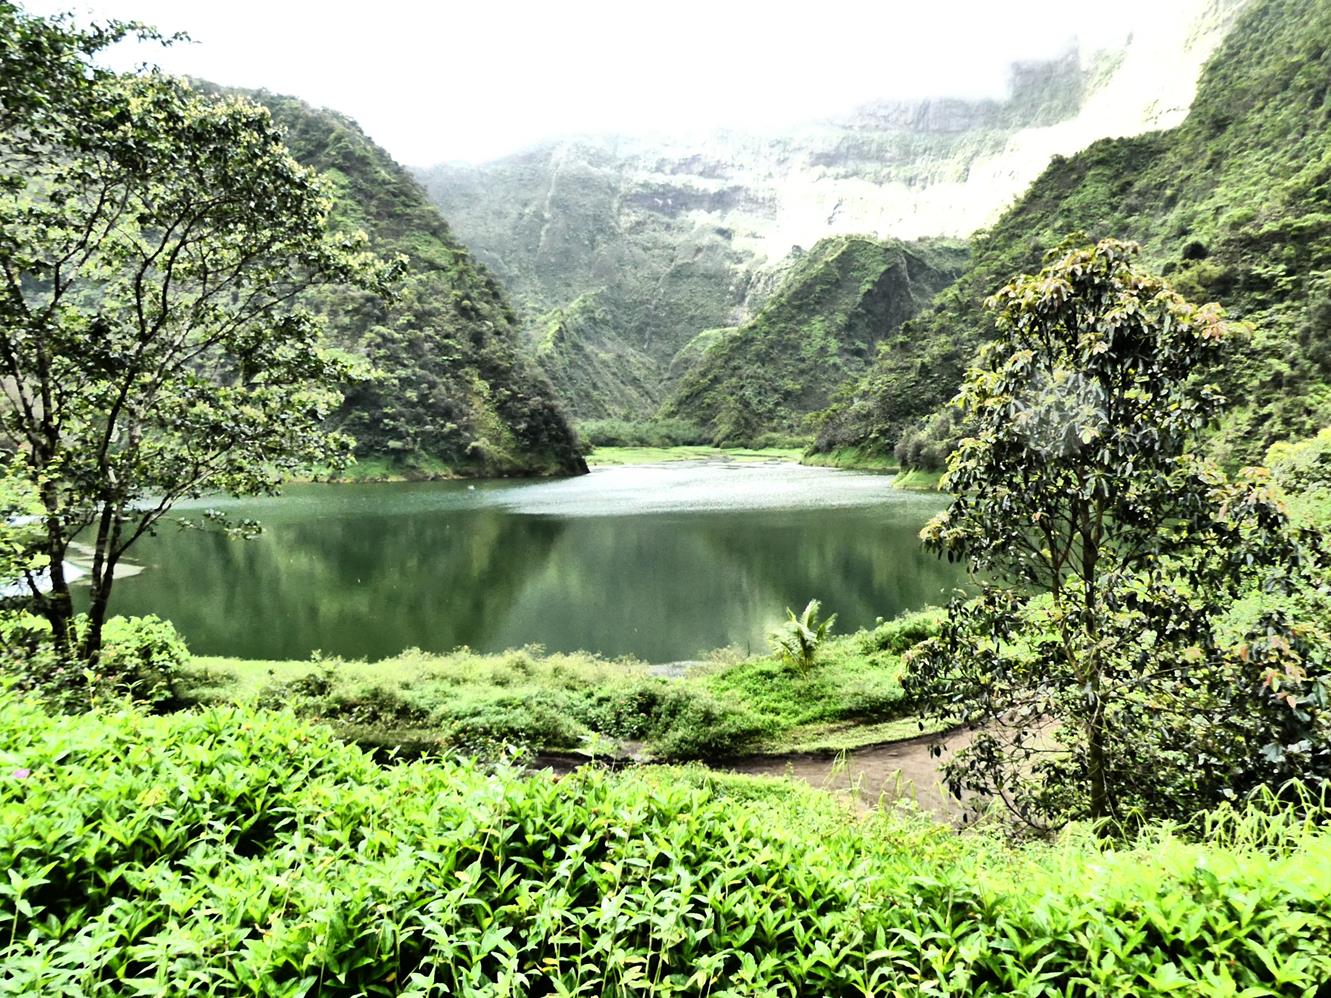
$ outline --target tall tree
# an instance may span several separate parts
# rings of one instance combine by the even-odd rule
[[[1226,400],[1208,379],[1237,335],[1217,305],[1194,306],[1138,265],[1136,245],[1107,240],[1093,246],[1060,251],[1040,274],[1020,276],[989,300],[999,334],[966,377],[960,396],[964,438],[950,457],[944,486],[955,498],[921,533],[927,545],[951,558],[967,558],[980,594],[953,603],[942,635],[915,661],[915,690],[946,721],[965,723],[978,733],[947,771],[952,789],[1000,796],[1022,817],[1041,826],[1071,817],[1124,818],[1133,807],[1173,808],[1185,814],[1234,781],[1234,755],[1272,732],[1257,725],[1240,732],[1226,724],[1269,699],[1261,669],[1218,636],[1218,623],[1251,578],[1252,564],[1292,564],[1296,554],[1278,498],[1259,476],[1231,482],[1189,450],[1197,433],[1215,419]],[[1281,664],[1264,643],[1265,665]]]
[[[117,75],[94,64],[99,51],[130,34],[157,37],[137,24],[117,23],[80,30],[66,18],[40,19],[0,1],[0,402],[0,432],[36,489],[47,575],[25,573],[36,607],[51,625],[61,655],[95,661],[117,566],[129,546],[156,526],[176,501],[212,490],[246,493],[271,491],[294,467],[338,462],[347,442],[323,430],[348,372],[347,362],[322,348],[319,321],[298,305],[302,293],[318,284],[343,283],[384,293],[397,270],[365,252],[360,234],[334,234],[329,225],[330,202],[318,177],[290,158],[266,110],[244,99],[206,96],[156,71]],[[64,564],[72,542],[84,532],[92,549],[89,623],[78,628]]]

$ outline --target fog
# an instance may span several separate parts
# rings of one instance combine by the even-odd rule
[[[138,19],[194,39],[170,48],[124,46],[107,60],[120,68],[144,61],[219,83],[288,93],[351,115],[397,158],[415,166],[450,160],[481,161],[513,152],[553,135],[594,132],[682,132],[719,127],[768,128],[844,111],[869,99],[928,96],[1002,96],[1012,61],[1057,55],[1077,38],[1084,49],[1118,45],[1162,11],[1197,5],[1197,0],[1118,0],[1109,16],[1104,5],[1055,0],[823,1],[817,4],[718,0],[530,2],[499,0],[352,3],[279,0],[105,0],[75,4],[34,0],[24,6],[43,15],[72,8],[80,19]]]

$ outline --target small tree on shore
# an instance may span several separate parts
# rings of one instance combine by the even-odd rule
[[[205,96],[158,72],[120,75],[95,66],[96,53],[126,36],[157,37],[149,30],[124,22],[80,30],[65,18],[41,19],[0,1],[0,435],[35,491],[46,575],[25,572],[35,609],[50,623],[56,649],[65,659],[95,662],[117,565],[131,544],[154,528],[177,500],[219,490],[240,494],[269,492],[294,468],[341,461],[347,441],[324,430],[348,371],[347,362],[321,347],[321,324],[298,304],[303,291],[320,284],[348,284],[384,293],[395,269],[365,253],[363,236],[335,234],[329,226],[330,202],[318,177],[291,160],[266,110],[244,99]],[[91,548],[87,623],[77,627],[65,561],[80,534]]]
[[[1219,415],[1225,400],[1205,375],[1216,368],[1236,335],[1217,305],[1194,306],[1139,266],[1136,246],[1110,240],[1062,253],[1039,274],[1018,277],[989,300],[999,334],[966,377],[958,402],[965,416],[964,437],[950,458],[944,486],[955,498],[921,533],[926,545],[952,559],[965,559],[980,584],[979,596],[954,602],[940,638],[926,644],[913,661],[912,689],[941,720],[973,728],[975,738],[946,768],[951,789],[1000,797],[1020,816],[1041,828],[1074,817],[1125,819],[1134,808],[1184,814],[1206,805],[1236,779],[1236,756],[1253,752],[1272,731],[1250,723],[1257,702],[1270,703],[1271,679],[1217,637],[1217,623],[1252,577],[1252,565],[1293,563],[1284,513],[1266,480],[1252,474],[1233,484],[1191,451],[1196,434]]]

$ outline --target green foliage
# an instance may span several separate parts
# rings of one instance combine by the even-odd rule
[[[770,726],[757,720],[747,704],[715,701],[704,682],[658,679],[633,660],[609,661],[585,654],[543,655],[536,649],[479,656],[464,649],[441,657],[413,651],[375,664],[322,660],[305,663],[251,663],[232,663],[203,660],[186,669],[186,698],[195,702],[254,702],[267,707],[288,707],[303,717],[328,722],[348,736],[372,744],[425,743],[460,754],[496,758],[515,752],[607,751],[620,742],[642,742],[649,753],[660,758],[683,759],[734,754],[751,746]]]
[[[965,259],[964,251],[951,244],[881,242],[862,237],[826,238],[800,258],[758,314],[740,328],[700,334],[706,343],[661,409],[663,416],[687,418],[701,423],[711,443],[722,445],[751,444],[761,435],[775,431],[787,434],[808,433],[807,415],[826,406],[834,388],[865,369],[879,340],[895,331],[956,277]]]
[[[331,336],[348,354],[362,359],[374,372],[350,390],[338,415],[338,426],[355,438],[357,456],[389,460],[397,476],[439,478],[441,465],[456,475],[568,474],[584,470],[575,440],[545,376],[522,355],[514,315],[497,282],[467,254],[416,182],[350,120],[334,112],[315,109],[295,99],[261,92],[250,95],[269,108],[295,158],[320,171],[334,188],[334,220],[346,229],[363,229],[377,253],[405,256],[409,271],[391,305],[345,290],[326,291],[310,299],[311,306],[327,317]]]
[[[108,618],[103,629],[102,646],[97,662],[91,667],[62,657],[53,643],[51,626],[48,620],[23,611],[0,612],[0,669],[20,689],[33,690],[51,704],[63,710],[83,710],[96,703],[124,698],[158,709],[176,705],[180,671],[189,658],[186,644],[171,623],[154,616]],[[86,615],[78,615],[73,621],[75,637],[81,637],[90,625]]]
[[[0,2],[0,258],[8,289],[0,299],[0,373],[7,386],[0,427],[18,452],[41,509],[47,584],[28,582],[33,602],[50,623],[56,654],[95,665],[116,565],[131,545],[159,522],[176,501],[219,490],[242,494],[269,492],[296,469],[343,460],[346,438],[326,431],[350,368],[322,342],[322,322],[291,302],[300,291],[332,285],[355,288],[369,300],[384,296],[396,270],[365,252],[363,235],[331,230],[326,186],[288,155],[267,111],[246,99],[200,95],[184,82],[155,72],[121,75],[94,67],[93,54],[131,31],[126,25],[80,32],[68,19],[42,20]],[[74,613],[64,561],[72,540],[86,529],[92,550],[88,624],[77,643],[72,632]]]
[[[631,660],[608,661],[588,654],[541,654],[537,648],[486,656],[463,649],[443,656],[411,651],[375,664],[321,659],[311,662],[243,662],[198,658],[184,666],[179,687],[185,703],[251,703],[292,709],[302,717],[328,722],[348,737],[367,744],[429,746],[490,757],[516,751],[641,752],[663,758],[714,758],[799,745],[824,744],[835,733],[839,743],[871,741],[894,737],[871,726],[902,717],[908,705],[902,692],[902,655],[937,628],[937,611],[884,623],[874,631],[827,638],[819,650],[819,668],[808,671],[790,667],[771,656],[701,665],[682,678],[664,679]]]
[[[707,442],[705,433],[694,423],[685,419],[624,420],[620,419],[596,419],[578,423],[579,434],[584,443],[592,447],[642,447],[659,448],[703,445]]]
[[[900,656],[927,640],[937,637],[945,617],[943,610],[931,608],[905,614],[893,620],[882,622],[864,636],[862,646],[865,653],[884,652]]]
[[[622,312],[609,303],[604,293],[593,292],[581,295],[563,307],[556,308],[535,320],[534,360],[551,381],[564,407],[580,421],[632,419],[654,411],[660,399],[661,377],[659,366],[649,354],[629,344],[618,329],[616,316]]]
[[[772,646],[782,660],[807,671],[813,666],[818,650],[829,634],[836,621],[836,614],[820,620],[821,602],[813,598],[798,616],[790,609],[786,608],[787,620],[770,637]]]
[[[1331,72],[1331,8],[1319,0],[1253,0],[1207,65],[1188,119],[1172,131],[1101,141],[1071,158],[1058,157],[1024,195],[991,229],[974,237],[971,267],[932,307],[884,342],[871,372],[843,391],[821,429],[817,450],[857,446],[887,455],[904,438],[909,448],[922,424],[952,396],[979,344],[995,335],[982,301],[1013,274],[1037,268],[1044,252],[1074,232],[1133,239],[1144,245],[1144,258],[1190,298],[1221,301],[1231,315],[1250,323],[1258,332],[1242,349],[1221,383],[1234,403],[1209,445],[1227,467],[1256,462],[1275,440],[1310,435],[1331,421],[1331,322],[1331,133],[1325,80]],[[921,448],[913,457],[923,463],[937,459],[938,448]]]
[[[1019,277],[990,299],[999,338],[983,349],[959,396],[965,437],[950,458],[944,486],[955,498],[921,533],[927,545],[950,558],[964,558],[984,582],[979,597],[953,602],[943,631],[912,663],[914,694],[944,720],[968,724],[977,734],[947,766],[949,786],[998,797],[1032,825],[1083,817],[1126,819],[1131,812],[1186,817],[1229,795],[1298,776],[1331,777],[1331,725],[1320,715],[1325,675],[1320,631],[1279,614],[1265,614],[1252,641],[1233,650],[1218,639],[1217,624],[1260,567],[1266,586],[1289,588],[1300,564],[1281,504],[1262,477],[1232,483],[1188,450],[1197,434],[1219,415],[1225,399],[1208,378],[1235,337],[1216,306],[1196,307],[1137,264],[1137,247],[1108,240],[1060,255],[1038,274]],[[1288,685],[1298,705],[1272,699]],[[1279,720],[1285,706],[1303,712],[1302,719]]]
[[[16,454],[0,467],[0,585],[7,586],[7,599],[22,599],[29,595],[33,584],[39,584],[43,571],[49,564],[49,556],[41,550],[44,527],[39,518],[43,509],[37,485],[30,479],[25,459]]]
[[[815,790],[684,770],[521,775],[444,762],[378,766],[361,752],[290,716],[225,708],[158,718],[133,713],[57,718],[10,696],[0,696],[0,860],[9,872],[0,907],[0,955],[6,991],[17,994],[366,995],[653,994],[662,995],[889,995],[1309,994],[1331,975],[1331,839],[1279,813],[1220,816],[1196,844],[1160,831],[1122,849],[1074,835],[1054,846],[1005,847],[979,833],[964,837],[900,811],[856,819]]]

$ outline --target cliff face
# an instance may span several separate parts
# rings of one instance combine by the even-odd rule
[[[1137,134],[1178,124],[1191,102],[1198,72],[1245,0],[1173,0],[1122,49],[1015,66],[1007,100],[879,102],[837,119],[810,123],[775,134],[723,132],[677,137],[612,136],[568,138],[481,166],[441,165],[418,175],[463,242],[508,286],[532,340],[543,344],[557,388],[576,415],[634,415],[643,398],[607,383],[619,366],[602,363],[597,378],[567,379],[562,372],[588,373],[578,356],[558,354],[545,337],[555,309],[566,310],[584,294],[596,294],[602,318],[583,340],[603,363],[607,357],[629,358],[627,379],[664,366],[700,330],[737,324],[756,313],[775,282],[768,273],[794,249],[834,235],[867,234],[882,237],[964,236],[993,222],[1056,155],[1071,155],[1099,138]],[[661,400],[647,385],[647,401]]]
[[[329,177],[335,189],[334,218],[338,224],[365,230],[373,250],[385,256],[406,255],[409,272],[390,306],[357,292],[326,291],[309,303],[327,316],[330,334],[339,346],[366,359],[380,376],[349,391],[339,418],[341,428],[355,437],[361,458],[387,458],[399,473],[478,475],[568,474],[586,470],[574,437],[545,375],[524,355],[513,313],[496,281],[464,249],[414,179],[350,120],[334,112],[312,108],[296,99],[260,92],[249,95],[269,107],[296,159]]]
[[[1085,239],[1112,236],[1140,241],[1148,261],[1194,301],[1220,301],[1233,317],[1250,323],[1255,331],[1224,385],[1234,407],[1212,442],[1217,456],[1231,465],[1259,460],[1268,444],[1280,438],[1310,435],[1331,421],[1331,27],[1331,6],[1323,0],[1253,0],[1205,68],[1191,111],[1179,127],[1136,137],[1104,140],[1069,158],[1055,159],[1017,203],[972,244],[972,262],[966,273],[927,310],[886,341],[869,373],[845,392],[819,435],[820,450],[853,447],[883,453],[900,444],[908,460],[938,461],[955,429],[937,408],[952,394],[974,349],[993,329],[981,302],[1014,274],[1039,268],[1044,253],[1075,232]]]

